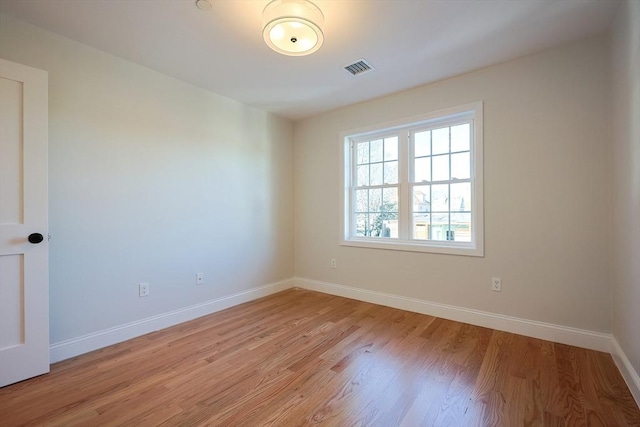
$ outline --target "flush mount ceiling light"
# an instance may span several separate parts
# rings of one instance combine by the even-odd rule
[[[307,0],[274,0],[267,5],[263,12],[264,25],[263,32],[264,41],[270,48],[279,53],[290,56],[301,56],[308,55],[318,50],[323,42],[323,33],[321,27],[324,22],[324,17],[320,9],[314,4]]]
[[[196,0],[195,4],[198,9],[205,11],[211,10],[212,9],[212,5],[210,1],[208,0]]]

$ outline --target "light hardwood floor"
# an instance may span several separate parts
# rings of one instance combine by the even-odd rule
[[[640,425],[640,412],[610,355],[414,313],[303,290],[290,290],[53,365],[49,374],[0,389],[0,425],[166,426],[286,426],[311,425],[342,426],[525,426]]]

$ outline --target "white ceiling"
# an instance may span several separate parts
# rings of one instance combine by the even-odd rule
[[[262,41],[262,11],[270,0],[210,0],[214,7],[209,11],[202,11],[195,6],[195,0],[0,0],[0,12],[236,100],[293,119],[298,119],[342,106],[392,93],[466,72],[606,31],[618,4],[617,0],[314,0],[325,15],[325,43],[316,54],[303,57],[286,57],[271,51]],[[354,78],[342,67],[365,57],[377,70]]]

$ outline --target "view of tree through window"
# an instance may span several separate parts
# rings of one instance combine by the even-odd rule
[[[358,142],[356,152],[357,177],[356,204],[356,235],[361,236],[398,238],[398,136]]]

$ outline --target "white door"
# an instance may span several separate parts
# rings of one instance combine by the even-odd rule
[[[0,386],[20,381],[49,371],[48,224],[47,179],[48,125],[48,75],[44,71],[0,59]]]

